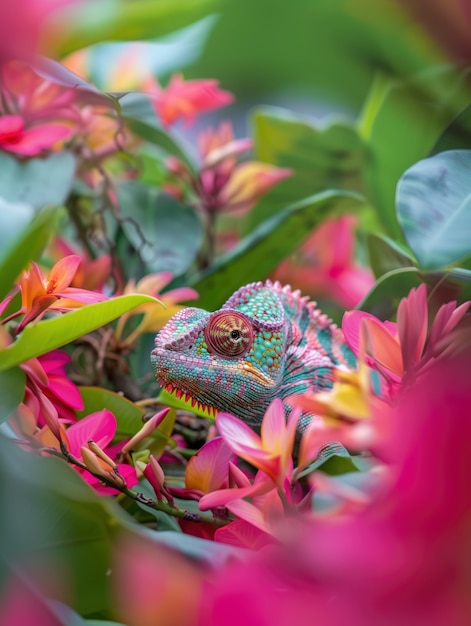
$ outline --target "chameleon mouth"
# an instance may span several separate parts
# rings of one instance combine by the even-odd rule
[[[163,380],[161,380],[162,387],[166,390],[165,391],[177,399],[191,404],[191,408],[197,407],[199,411],[208,413],[208,417],[215,417],[218,412],[217,408],[213,406],[205,404],[195,398],[188,393],[182,390],[170,383]]]

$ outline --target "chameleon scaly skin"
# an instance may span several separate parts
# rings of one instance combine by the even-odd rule
[[[333,382],[333,369],[340,366],[355,368],[355,357],[344,341],[341,330],[306,297],[277,282],[266,281],[249,284],[236,291],[219,310],[213,313],[197,308],[186,308],[175,315],[157,335],[151,357],[157,379],[178,397],[192,398],[192,403],[208,407],[210,412],[225,411],[235,415],[252,425],[259,425],[271,400],[280,397],[290,412],[289,397],[311,390],[319,391],[331,387]],[[299,421],[301,431],[313,416],[305,413]]]

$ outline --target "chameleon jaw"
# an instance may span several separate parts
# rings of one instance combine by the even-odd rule
[[[197,406],[200,411],[208,413],[208,417],[215,417],[218,412],[217,408],[213,406],[205,404],[195,398],[188,393],[180,389],[172,384],[172,383],[161,380],[162,385],[165,390],[176,399],[191,403],[191,408]]]

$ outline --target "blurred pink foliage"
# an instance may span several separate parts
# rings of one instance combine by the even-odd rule
[[[465,348],[461,353],[446,357],[432,364],[414,386],[400,391],[395,406],[389,408],[392,430],[385,447],[389,460],[389,478],[376,485],[371,501],[353,512],[336,517],[280,520],[277,534],[283,544],[267,546],[260,552],[219,566],[212,572],[199,571],[181,558],[153,545],[148,550],[124,547],[119,556],[119,602],[135,626],[151,624],[161,605],[160,593],[169,588],[179,599],[170,617],[160,623],[176,625],[232,625],[283,626],[291,621],[300,626],[321,622],[337,625],[413,626],[417,624],[466,626],[471,620],[469,551],[470,543],[468,528],[471,511],[469,484],[471,477],[471,460],[467,449],[471,431],[471,410],[468,375],[471,365],[471,351]],[[138,580],[146,580],[144,587],[160,590],[158,599],[148,595],[145,603],[135,590]],[[139,579],[135,563],[142,571]]]
[[[374,284],[374,276],[370,269],[360,266],[355,260],[355,248],[354,228],[357,222],[356,216],[344,214],[341,218],[329,218],[308,237],[294,257],[284,260],[274,272],[273,277],[283,284],[288,284],[316,297],[325,297],[335,302],[343,308],[353,308],[358,304]]]
[[[13,59],[29,59],[39,50],[41,41],[43,50],[49,48],[53,42],[41,40],[41,33],[49,18],[61,9],[79,0],[17,0],[13,2],[0,2],[0,62]],[[53,32],[48,34],[53,40]]]

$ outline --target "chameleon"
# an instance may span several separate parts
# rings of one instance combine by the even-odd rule
[[[354,368],[356,359],[344,339],[341,329],[316,307],[316,303],[289,286],[267,280],[246,285],[237,290],[220,309],[212,313],[196,307],[184,308],[171,318],[157,335],[151,357],[156,376],[167,391],[214,415],[220,411],[231,413],[252,426],[259,425],[270,402],[276,397],[281,397],[288,414],[292,409],[288,398],[311,390],[320,391],[333,387],[334,367]],[[303,431],[313,416],[304,412],[298,422],[298,430]]]

